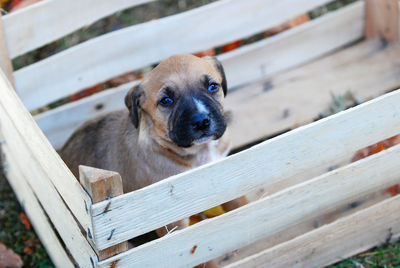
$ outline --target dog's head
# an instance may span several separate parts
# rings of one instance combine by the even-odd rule
[[[175,55],[163,61],[146,76],[142,83],[129,91],[125,99],[126,106],[129,110],[131,119],[137,129],[143,120],[154,129],[156,135],[166,142],[171,142],[180,147],[186,148],[191,146],[220,138],[225,132],[227,124],[223,109],[223,103],[227,90],[226,80],[222,65],[213,57],[200,58],[190,55]]]

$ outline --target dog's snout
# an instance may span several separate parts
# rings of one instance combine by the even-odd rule
[[[194,117],[193,124],[193,129],[197,131],[202,131],[206,130],[210,127],[211,123],[211,121],[208,115],[202,114]]]

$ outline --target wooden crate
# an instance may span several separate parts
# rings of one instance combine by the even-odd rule
[[[400,90],[379,96],[400,86],[398,27],[398,0],[373,0],[359,1],[270,38],[256,42],[220,56],[231,88],[226,101],[227,109],[232,111],[234,120],[231,126],[233,147],[237,148],[294,127],[305,125],[217,162],[172,177],[134,192],[123,194],[119,175],[112,172],[83,168],[81,176],[83,187],[68,169],[55,151],[81,123],[98,115],[123,107],[123,97],[135,81],[31,117],[29,111],[118,75],[155,63],[175,53],[190,53],[218,46],[256,34],[324,4],[330,0],[248,0],[221,0],[189,11],[133,26],[89,40],[39,62],[13,72],[10,60],[120,10],[152,1],[148,0],[83,0],[79,1],[47,0],[5,16],[0,21],[0,62],[3,71],[0,76],[0,135],[7,177],[53,261],[59,267],[125,267],[189,267],[222,256],[219,263],[231,267],[316,267],[329,264],[400,235],[400,197],[375,196],[363,206],[341,214],[339,219],[323,224],[328,217],[347,205],[400,182],[400,171],[397,166],[400,156],[399,145],[350,165],[348,161],[357,150],[400,133]],[[252,192],[253,202],[241,208],[165,236],[136,248],[126,250],[126,241],[167,224]],[[375,98],[354,108],[312,123],[331,103],[331,94],[342,94],[350,89],[355,97],[364,100]],[[230,253],[240,248],[236,257],[228,258]],[[113,193],[108,197],[100,192],[108,189]],[[328,168],[340,165],[337,169],[328,172]],[[78,16],[76,10],[84,12],[84,16]]]

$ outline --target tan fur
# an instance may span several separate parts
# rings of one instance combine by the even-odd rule
[[[64,146],[60,153],[62,157],[75,176],[78,176],[78,165],[85,165],[119,172],[123,180],[124,193],[144,187],[168,177],[223,157],[228,153],[230,143],[227,130],[220,139],[214,140],[184,148],[178,146],[168,138],[168,125],[167,114],[157,107],[156,103],[159,98],[160,90],[164,85],[171,85],[182,93],[192,87],[189,86],[206,74],[221,83],[223,78],[220,73],[215,67],[212,59],[203,59],[190,55],[175,55],[162,62],[151,72],[146,76],[141,84],[143,90],[139,95],[140,109],[138,129],[133,125],[128,111],[124,110],[113,112],[90,121],[77,130]],[[222,89],[214,96],[223,108],[224,96]],[[187,225],[187,221],[181,221],[175,224],[182,227]],[[158,234],[165,234],[162,228]],[[133,88],[127,95],[133,94]]]

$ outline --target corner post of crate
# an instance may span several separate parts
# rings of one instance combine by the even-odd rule
[[[6,76],[13,86],[15,86],[14,81],[13,73],[13,69],[11,59],[9,54],[8,49],[7,41],[5,33],[5,28],[4,28],[2,15],[0,10],[0,68],[2,69]]]
[[[88,193],[91,196],[93,204],[102,201],[118,196],[123,194],[122,180],[119,173],[106,170],[99,169],[81,165],[79,168],[79,176],[80,182],[83,187]],[[109,248],[103,250],[99,250],[95,249],[98,255],[99,260],[103,260],[113,256],[120,253],[128,250],[128,242],[123,242]],[[92,234],[88,234],[89,238]]]
[[[389,42],[391,41],[395,41],[399,39],[399,5],[398,0],[365,0],[365,37],[370,38],[381,38]]]

